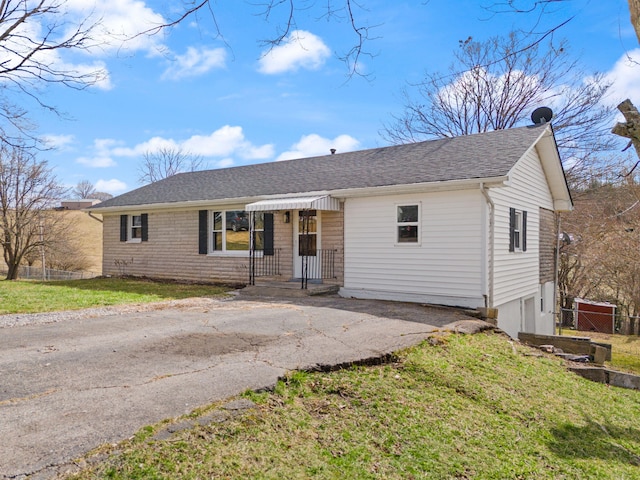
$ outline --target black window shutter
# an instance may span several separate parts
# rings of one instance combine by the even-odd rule
[[[199,232],[198,236],[199,240],[199,254],[208,254],[208,210],[199,210]]]
[[[516,221],[516,212],[515,208],[510,208],[510,215],[509,238],[509,251],[514,253],[515,249],[515,238],[514,233]]]
[[[523,210],[522,215],[522,231],[521,235],[522,239],[521,244],[522,242],[522,250],[525,251],[527,250],[527,212]]]
[[[141,241],[146,242],[144,241],[148,241],[148,214],[144,213],[145,214],[141,214]]]
[[[263,254],[268,256],[274,255],[274,213],[264,213],[264,249]]]
[[[127,240],[128,219],[128,215],[121,215],[120,218],[120,241],[122,242],[126,242]]]

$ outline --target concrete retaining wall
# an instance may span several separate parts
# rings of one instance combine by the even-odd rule
[[[610,361],[612,348],[610,344],[594,342],[588,337],[563,336],[555,335],[544,335],[519,332],[518,335],[519,340],[529,345],[535,346],[548,345],[552,345],[566,353],[570,353],[580,355],[588,355],[602,363],[602,361]]]
[[[615,371],[600,367],[569,366],[569,370],[587,379],[600,383],[608,384],[616,387],[640,390],[640,376],[632,374]]]

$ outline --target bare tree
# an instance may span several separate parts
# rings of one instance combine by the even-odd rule
[[[546,37],[552,34],[574,18],[571,16],[558,16],[557,7],[563,3],[568,3],[572,0],[501,0],[489,5],[487,8],[491,13],[517,13],[538,14],[532,25],[535,25],[528,33],[534,33],[534,27],[541,37]],[[628,0],[631,23],[636,33],[639,43],[640,41],[640,0]],[[540,28],[540,25],[545,16],[549,16],[553,23],[547,28]],[[613,6],[612,13],[615,13]]]
[[[58,112],[55,106],[44,103],[39,93],[40,86],[44,83],[62,84],[71,88],[82,89],[99,81],[104,78],[105,72],[99,68],[89,71],[75,69],[55,60],[56,54],[69,50],[86,50],[96,45],[91,34],[99,23],[86,20],[72,26],[67,20],[65,6],[66,0],[5,0],[0,3],[0,56],[3,60],[0,64],[0,79],[2,83],[0,94],[0,119],[5,119],[5,125],[0,128],[0,135],[4,141],[9,141],[17,145],[22,145],[25,136],[32,140],[36,139],[31,133],[33,126],[26,117],[26,110],[10,101],[9,96],[16,93],[23,98],[31,98],[40,106],[54,112]]]
[[[378,26],[369,23],[366,17],[366,2],[358,0],[327,0],[320,2],[313,0],[265,0],[252,5],[257,8],[255,15],[260,16],[266,21],[275,25],[275,30],[272,36],[259,40],[264,46],[273,47],[282,44],[292,32],[300,28],[301,17],[312,18],[312,21],[324,20],[341,26],[346,25],[345,29],[352,35],[353,41],[345,51],[336,54],[347,66],[349,75],[367,75],[362,72],[360,64],[361,58],[375,56],[367,48],[368,42],[375,39],[371,32]],[[220,26],[216,14],[221,7],[219,3],[208,0],[182,0],[182,9],[177,9],[172,5],[172,12],[166,23],[147,30],[140,34],[156,34],[162,31],[176,26],[185,21],[202,20],[202,14],[206,13],[210,20],[216,36],[224,39],[224,26]]]
[[[640,42],[640,0],[628,0],[630,13],[631,22],[634,29],[638,39],[639,44]]]
[[[77,235],[77,232],[73,232],[69,224],[62,225],[58,222],[55,227],[58,231],[55,230],[46,232],[48,239],[45,249],[46,253],[46,267],[48,268],[66,271],[79,271],[88,270],[91,265],[89,258],[84,252],[80,240]]]
[[[75,187],[72,192],[75,198],[82,199],[89,199],[94,198],[94,194],[97,192],[94,186],[90,181],[86,180],[82,180]]]
[[[2,144],[0,148],[0,240],[3,249],[4,259],[8,267],[7,279],[17,279],[18,269],[26,255],[46,245],[46,240],[42,233],[45,222],[51,229],[56,220],[46,214],[56,200],[62,197],[66,191],[59,183],[46,161],[38,161],[28,149]]]
[[[555,112],[553,121],[559,148],[565,161],[569,159],[573,173],[584,166],[592,152],[612,149],[614,137],[607,135],[614,110],[600,103],[610,85],[600,73],[586,77],[576,61],[571,59],[563,42],[557,48],[550,44],[544,50],[541,45],[531,45],[515,32],[506,37],[495,37],[483,42],[476,41],[471,38],[461,42],[448,74],[427,73],[423,81],[404,93],[404,112],[384,128],[383,135],[394,144],[434,138],[450,137],[513,127],[519,125],[531,124],[530,113],[539,106],[551,106]]]
[[[621,103],[617,107],[623,115],[626,121],[624,122],[619,122],[612,128],[612,133],[630,139],[625,150],[633,145],[639,158],[640,156],[640,112],[628,98]],[[635,169],[638,165],[639,161],[634,168]]]
[[[92,194],[92,198],[102,201],[105,201],[109,199],[113,198],[113,195],[106,192],[95,192]]]
[[[563,324],[570,327],[572,316],[573,298],[582,297],[600,301],[610,301],[618,306],[618,312],[627,318],[623,321],[626,331],[634,331],[637,323],[634,318],[640,313],[640,265],[637,261],[637,253],[640,248],[640,197],[638,190],[637,176],[629,175],[625,177],[618,175],[612,180],[594,179],[588,188],[574,193],[575,208],[572,212],[563,216],[563,230],[570,241],[563,242],[560,251],[559,274],[559,303],[563,311]]]
[[[140,184],[148,184],[174,175],[177,173],[188,171],[196,171],[202,168],[204,162],[202,157],[197,155],[193,155],[179,148],[164,147],[157,151],[148,151],[144,153],[143,160],[138,169],[139,175],[138,180]]]
[[[373,33],[378,25],[371,25],[368,21],[367,14],[370,9],[366,0],[327,0],[323,2],[304,0],[265,0],[255,4],[260,10],[257,14],[262,15],[265,20],[275,24],[275,31],[273,37],[263,40],[264,44],[274,46],[281,44],[292,31],[297,29],[300,21],[299,15],[335,22],[338,26],[346,25],[354,40],[346,51],[338,55],[348,66],[350,74],[361,74],[358,63],[362,56],[375,56],[367,49],[367,44],[376,38]],[[492,2],[486,2],[488,11],[492,14],[523,13],[534,15],[530,28],[523,30],[530,40],[526,46],[533,46],[551,38],[567,24],[573,20],[575,16],[559,14],[557,6],[572,0],[496,0]],[[222,29],[218,23],[216,15],[220,7],[219,3],[208,0],[182,0],[183,7],[165,23],[147,31],[142,34],[154,34],[177,25],[185,21],[201,18],[203,12],[207,13],[218,37],[223,37]],[[628,0],[631,21],[640,42],[640,0]],[[429,5],[427,0],[423,5]],[[543,21],[549,19],[551,23]]]

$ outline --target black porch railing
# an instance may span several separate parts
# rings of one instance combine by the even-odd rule
[[[319,249],[308,252],[312,254],[301,256],[302,269],[301,282],[301,288],[306,289],[309,280],[317,280],[332,279],[336,278],[336,271],[335,262],[337,253],[337,249]],[[281,253],[281,249],[273,249],[273,255],[251,255],[249,265],[250,285],[255,285],[255,279],[261,277],[279,276],[282,274],[280,265]]]
[[[273,255],[255,255],[255,251],[250,257],[249,271],[250,273],[250,284],[254,286],[256,277],[278,276],[281,275],[280,266],[281,249],[273,249]]]
[[[311,255],[305,255],[301,256],[302,264],[302,269],[301,288],[306,290],[307,286],[308,280],[314,280],[331,279],[336,278],[335,269],[335,260],[337,249],[319,249],[314,251],[310,251]]]

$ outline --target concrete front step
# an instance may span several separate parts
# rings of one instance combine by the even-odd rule
[[[330,294],[337,293],[340,287],[336,285],[315,284],[309,283],[306,289],[301,289],[301,282],[281,282],[259,285],[249,285],[239,291],[241,296],[268,297],[280,298],[301,297]]]

